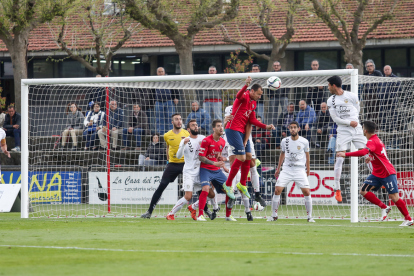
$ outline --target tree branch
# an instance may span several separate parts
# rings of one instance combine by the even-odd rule
[[[257,58],[264,59],[268,61],[270,60],[270,57],[268,55],[264,54],[259,54],[256,52],[252,50],[251,51],[250,45],[234,40],[231,39],[226,36],[223,39],[224,42],[232,43],[238,45],[239,45],[245,48],[248,55],[252,55]]]
[[[362,22],[362,17],[365,9],[368,4],[368,1],[360,0],[358,0],[359,4],[357,9],[354,13],[354,18],[353,27],[350,35],[352,44],[356,45],[359,43],[358,40],[359,39],[358,35],[359,31],[359,27]]]
[[[350,36],[347,28],[347,24],[345,20],[343,18],[339,13],[337,10],[335,5],[332,0],[327,0],[330,6],[331,10],[332,13],[338,18],[341,23],[342,30],[343,30],[345,34],[346,40],[349,40],[350,38]]]

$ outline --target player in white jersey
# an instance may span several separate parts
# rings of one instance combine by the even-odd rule
[[[11,158],[10,154],[7,149],[6,139],[6,135],[5,131],[1,128],[0,129],[0,138],[1,148],[2,152],[8,156],[8,158]],[[1,166],[0,168],[0,176],[1,174]]]
[[[275,173],[275,177],[277,180],[275,187],[275,193],[272,199],[272,216],[268,218],[268,221],[275,221],[279,218],[277,213],[280,202],[280,196],[285,187],[290,183],[293,182],[301,189],[304,196],[304,200],[308,218],[307,219],[308,222],[315,222],[312,217],[312,202],[308,177],[310,173],[310,164],[309,143],[307,139],[298,135],[300,129],[299,125],[296,121],[292,121],[289,126],[289,130],[292,136],[283,139],[281,143],[281,152],[277,169]],[[281,173],[280,170],[283,162],[283,169]]]
[[[342,90],[342,79],[338,76],[333,76],[328,79],[328,87],[332,96],[328,99],[327,104],[332,119],[337,125],[336,152],[344,152],[350,149],[352,142],[357,149],[363,149],[367,142],[367,140],[363,133],[362,127],[359,121],[360,104],[357,94]],[[335,197],[338,202],[342,202],[341,190],[340,185],[340,181],[344,159],[343,157],[337,157],[334,167]],[[368,167],[372,170],[369,163]]]
[[[246,129],[246,134],[250,134],[245,136],[249,138],[248,143],[250,143],[250,147],[252,156],[250,167],[250,177],[251,181],[255,194],[255,201],[258,202],[264,207],[266,206],[266,203],[261,196],[260,191],[260,184],[259,175],[257,171],[256,160],[257,158],[255,153],[253,141],[251,133],[251,126],[250,129]],[[225,110],[225,120],[224,125],[229,120],[232,113],[232,107],[234,106],[230,105],[232,106],[227,106]],[[230,160],[231,165],[235,158],[235,155],[229,145],[228,148],[228,156],[231,161]],[[236,178],[240,179],[240,175],[235,177]],[[239,180],[235,182],[236,184],[240,181]],[[235,186],[233,186],[234,190]],[[226,145],[228,144],[227,142]]]
[[[191,134],[180,142],[179,148],[176,154],[177,158],[182,158],[183,155],[185,163],[183,170],[183,189],[185,194],[176,204],[167,216],[167,220],[175,220],[175,214],[186,204],[188,204],[191,199],[194,192],[201,191],[201,185],[199,175],[200,166],[199,155],[199,151],[200,145],[205,136],[198,134],[198,126],[196,120],[190,120],[187,126],[187,131]],[[188,208],[194,220],[196,220],[196,210],[198,207],[198,201],[193,204],[188,206]],[[212,218],[212,212],[207,212],[210,219],[214,219],[216,215]],[[215,197],[214,191],[210,191],[209,197]],[[194,207],[194,213],[192,210]]]

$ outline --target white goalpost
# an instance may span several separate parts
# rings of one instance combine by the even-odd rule
[[[257,115],[267,124],[276,124],[276,131],[263,131],[253,128],[253,140],[258,162],[258,170],[262,197],[270,204],[275,182],[274,173],[280,153],[280,142],[286,133],[285,113],[296,119],[300,112],[299,101],[303,99],[314,112],[308,131],[302,133],[311,143],[311,174],[310,179],[315,219],[348,219],[352,222],[379,220],[380,209],[366,201],[359,194],[359,189],[369,173],[362,159],[350,158],[344,163],[341,184],[344,200],[340,204],[334,199],[333,163],[335,151],[334,147],[336,134],[333,122],[322,124],[318,115],[330,95],[327,86],[327,79],[335,74],[342,78],[344,89],[358,95],[361,103],[360,121],[373,120],[379,127],[379,136],[387,147],[388,156],[398,172],[400,191],[411,213],[414,205],[413,180],[413,124],[414,78],[382,78],[357,75],[359,70],[320,70],[312,71],[161,76],[57,79],[22,79],[21,196],[21,217],[138,217],[147,210],[152,195],[160,182],[166,162],[163,133],[173,128],[169,118],[173,113],[180,113],[183,120],[182,128],[186,128],[186,121],[193,117],[200,120],[201,134],[211,135],[210,124],[216,118],[224,118],[224,107],[233,104],[234,98],[248,76],[264,87],[263,100],[258,103]],[[278,218],[306,218],[306,213],[298,187],[292,182],[284,191]],[[164,218],[182,195],[182,179],[180,175],[164,192],[152,216]],[[277,91],[270,91],[266,86],[266,80],[271,76],[278,76],[282,81],[282,87]],[[68,106],[76,104],[84,119],[69,127],[70,118],[76,115]],[[237,219],[245,217],[242,202],[239,198],[232,212]],[[261,211],[252,211],[253,217],[262,218],[271,215],[270,206]],[[387,204],[391,204],[384,189],[380,189],[376,195]],[[184,208],[177,213],[177,217],[190,218],[189,212]],[[221,208],[218,217],[224,217],[224,204],[222,196],[218,196]],[[390,219],[395,220],[402,218],[395,207],[395,212],[391,212]],[[99,104],[100,113],[93,109],[92,101]],[[292,115],[288,110],[291,103],[294,109]],[[198,199],[195,193],[193,201]]]

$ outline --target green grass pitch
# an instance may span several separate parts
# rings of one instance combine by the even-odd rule
[[[255,219],[252,223],[240,218],[237,222],[227,222],[222,219],[200,223],[187,218],[177,218],[175,222],[162,219],[114,218],[36,219],[20,219],[18,214],[4,214],[0,215],[0,275],[182,275],[377,275],[414,275],[414,227],[397,227],[402,222],[366,223],[351,224],[348,220],[318,220],[312,225],[303,220],[280,220],[272,224],[262,219]]]

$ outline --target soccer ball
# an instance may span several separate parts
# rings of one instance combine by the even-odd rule
[[[279,77],[275,76],[271,76],[273,77],[268,78],[267,83],[268,88],[272,90],[278,90],[281,86],[282,83]]]
[[[256,202],[253,207],[254,210],[257,211],[263,211],[264,209],[263,205],[262,207],[261,204],[258,202]]]

